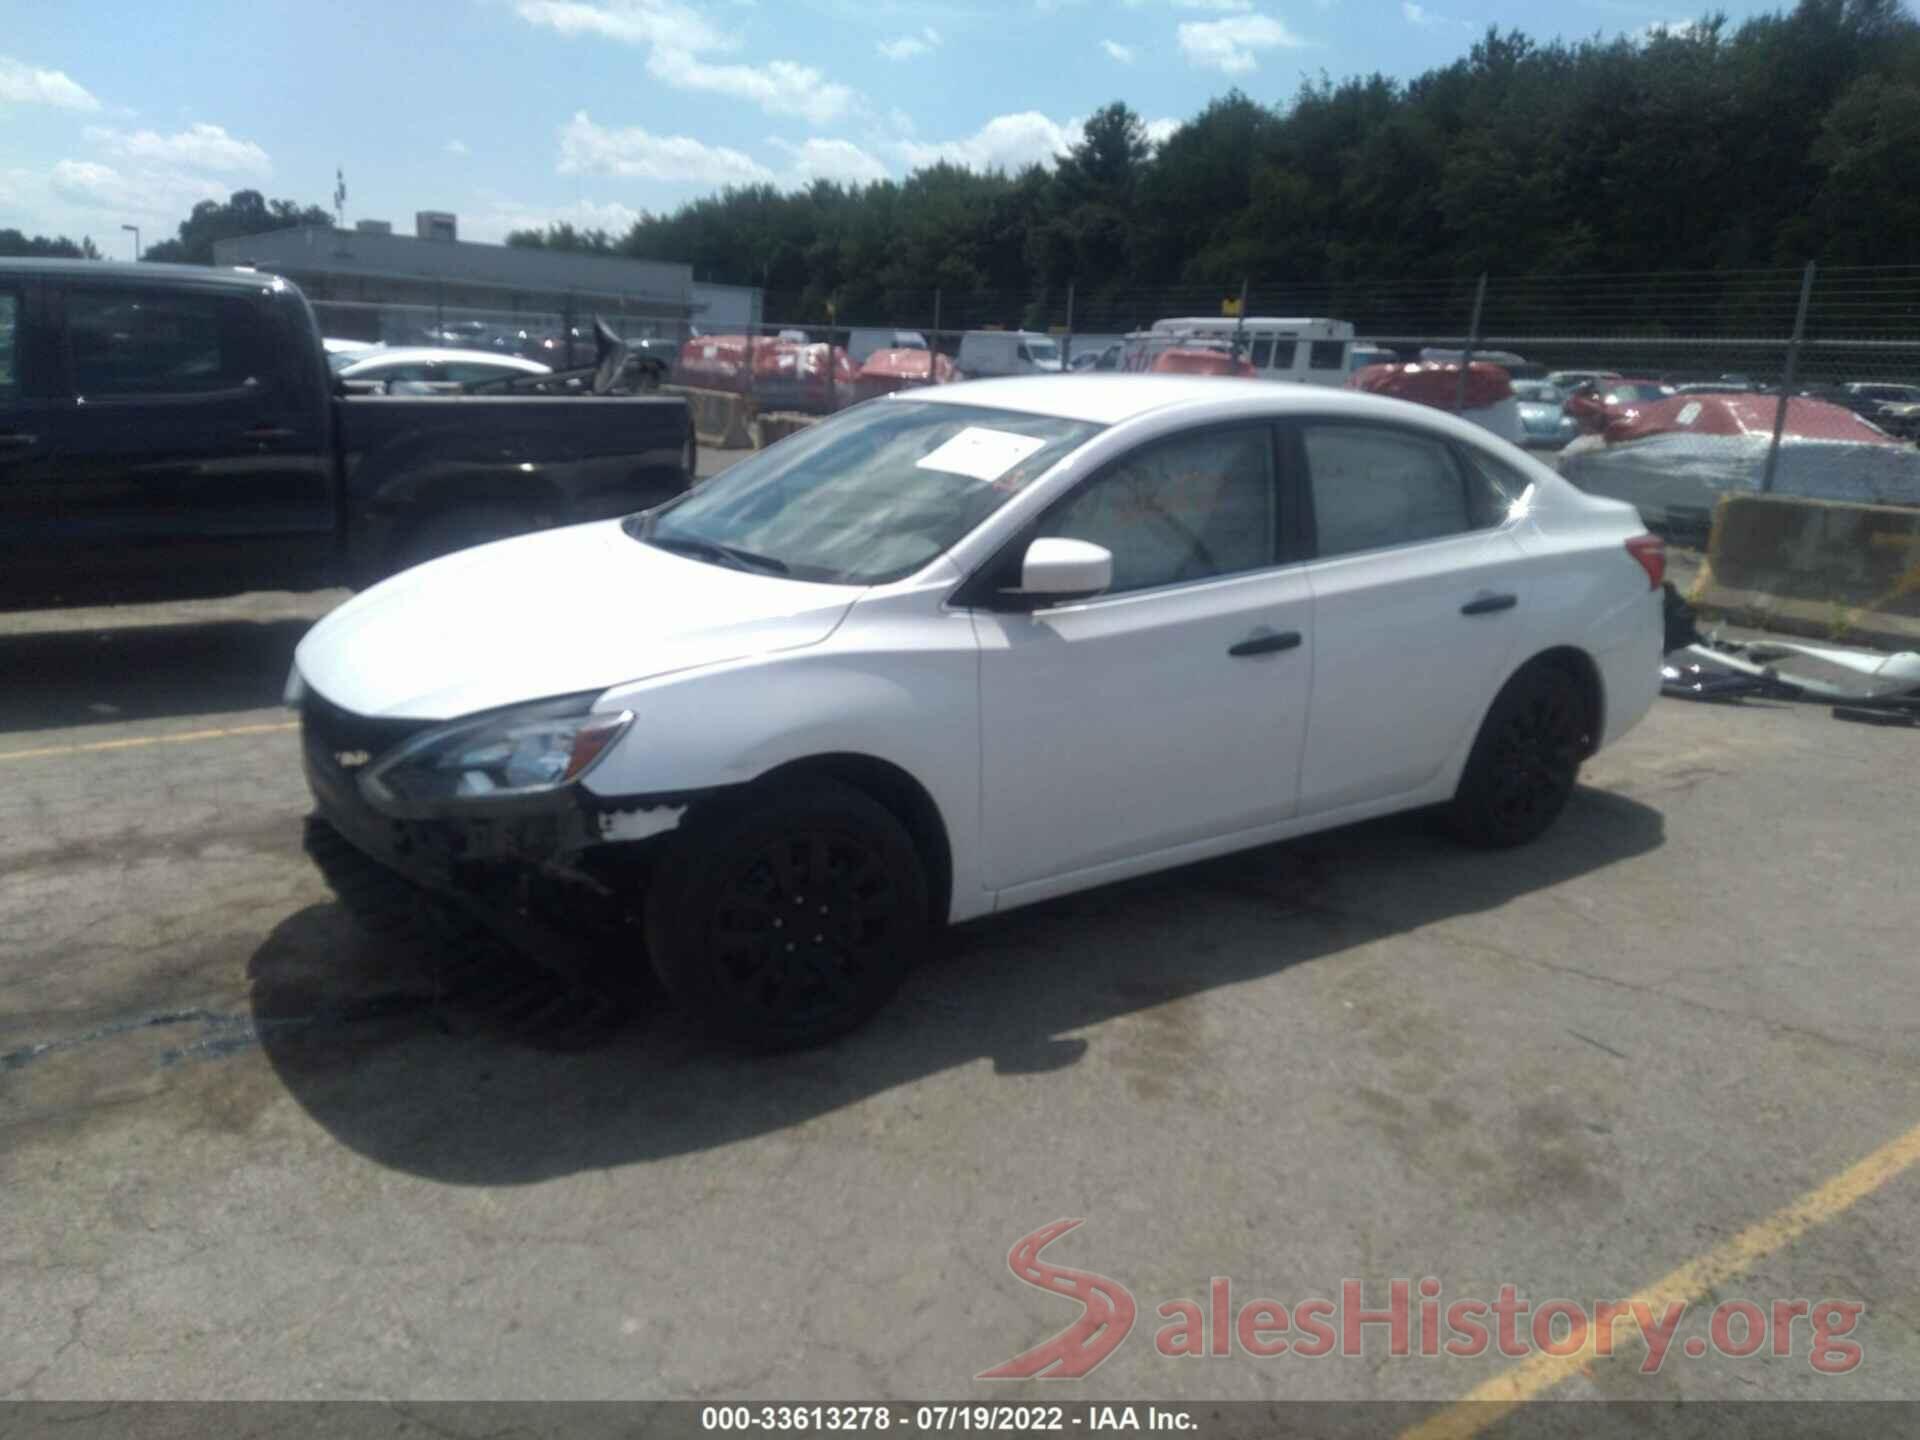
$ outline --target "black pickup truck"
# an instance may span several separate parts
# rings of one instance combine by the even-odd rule
[[[286,280],[250,270],[101,262],[0,260],[0,609],[364,584],[436,554],[507,534],[635,512],[686,490],[696,461],[691,418],[681,398],[596,393],[346,396],[335,383],[307,300]],[[601,391],[618,381],[628,356],[602,352]]]

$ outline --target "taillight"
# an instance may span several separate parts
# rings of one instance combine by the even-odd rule
[[[1649,578],[1649,588],[1656,590],[1660,588],[1664,579],[1666,559],[1664,541],[1658,536],[1651,534],[1640,534],[1625,541],[1625,548],[1646,572]]]

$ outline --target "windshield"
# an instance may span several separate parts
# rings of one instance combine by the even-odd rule
[[[1515,397],[1523,402],[1556,405],[1562,403],[1564,397],[1560,391],[1552,385],[1544,382],[1520,382],[1513,385]]]
[[[348,351],[328,353],[327,360],[332,371],[337,374],[355,363],[369,358],[369,353],[362,351]]]
[[[1037,338],[1025,341],[1024,346],[1033,360],[1044,363],[1058,363],[1061,353],[1058,344],[1054,340]]]
[[[917,401],[881,400],[849,410],[730,468],[667,509],[628,521],[629,533],[663,549],[808,580],[869,586],[910,574],[950,548],[1031,481],[1103,428],[1097,424],[986,408]]]

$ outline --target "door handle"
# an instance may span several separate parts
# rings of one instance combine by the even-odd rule
[[[241,438],[246,441],[256,443],[264,443],[293,439],[296,432],[290,428],[265,425],[260,425],[248,429],[242,432]]]
[[[1253,636],[1231,646],[1227,654],[1233,657],[1243,657],[1291,650],[1301,645],[1302,637],[1298,631],[1287,631]]]
[[[1517,596],[1512,593],[1484,595],[1468,602],[1461,607],[1460,613],[1467,616],[1473,616],[1498,612],[1514,608],[1518,602]]]
[[[38,439],[37,434],[17,433],[0,434],[0,448],[13,449],[23,449],[36,444]]]

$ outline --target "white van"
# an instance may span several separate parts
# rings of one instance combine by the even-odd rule
[[[1058,342],[1052,336],[1030,331],[969,331],[962,336],[956,364],[963,377],[968,379],[1054,372],[1061,370],[1062,353]]]
[[[1249,317],[1242,321],[1229,317],[1180,317],[1155,321],[1150,331],[1129,335],[1129,354],[1143,354],[1172,340],[1242,342],[1243,352],[1260,378],[1333,386],[1343,385],[1349,373],[1350,353],[1355,342],[1355,327],[1351,322],[1322,318]]]

